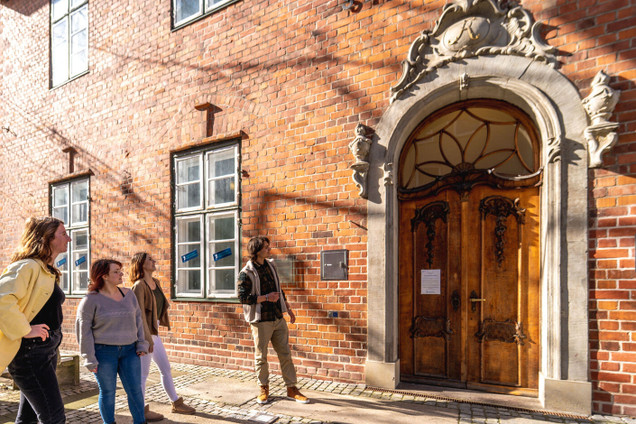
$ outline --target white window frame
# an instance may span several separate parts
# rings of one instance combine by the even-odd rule
[[[239,206],[240,194],[240,152],[238,142],[234,142],[173,155],[173,178],[172,185],[173,189],[174,247],[174,293],[176,298],[222,299],[236,297],[236,288],[221,290],[215,290],[215,283],[212,276],[215,270],[234,269],[234,275],[233,281],[236,285],[240,262],[240,210]],[[179,189],[193,182],[181,183],[178,179],[178,164],[196,157],[200,157],[199,176],[198,182],[201,195],[199,207],[179,207]],[[187,263],[182,261],[182,256],[193,251],[187,251],[181,246],[198,243],[179,240],[180,221],[199,218],[201,232],[197,255],[200,260],[200,267],[189,267]],[[229,202],[211,204],[209,200],[209,187],[211,182],[234,177],[234,199]],[[210,219],[217,219],[231,216],[234,220],[234,238],[225,240],[210,240]],[[234,163],[233,172],[219,177],[210,177],[210,160],[217,154],[222,154],[228,151],[233,151]],[[234,260],[233,265],[216,266],[210,246],[212,242],[221,243],[231,243],[232,253]],[[198,291],[190,290],[179,286],[179,278],[183,271],[199,271],[201,285]]]
[[[89,20],[88,7],[88,0],[51,0],[50,25],[50,74],[51,87],[55,87],[61,85],[77,76],[81,75],[88,71]],[[86,66],[73,71],[73,38],[83,31],[86,31],[86,41],[84,57]],[[56,25],[64,21],[66,22],[66,44],[57,46],[55,43],[54,30]],[[82,11],[85,8],[86,20],[86,26],[74,32],[72,26],[73,17]],[[56,54],[59,48],[63,49],[66,62],[64,67],[60,64],[55,62]],[[54,13],[60,6],[63,10],[61,14]],[[54,78],[61,71],[63,75],[59,78]]]
[[[90,284],[88,280],[91,259],[90,212],[90,181],[88,177],[50,184],[50,195],[51,215],[63,221],[67,232],[73,241],[68,244],[67,251],[55,258],[54,264],[62,273],[62,280],[61,285],[67,295],[83,295],[88,291],[79,287],[81,274],[85,274],[86,285]],[[73,201],[73,188],[81,184],[86,184],[86,198],[78,201]],[[84,204],[86,208],[86,220],[77,219],[74,209]],[[81,233],[86,233],[86,246],[82,248],[77,248],[76,243]],[[56,193],[66,193],[66,202],[56,202]],[[83,261],[76,265],[76,261],[81,259]],[[59,213],[64,207],[66,212]]]
[[[182,0],[172,0],[172,11],[173,27],[176,28],[195,20],[200,17],[213,13],[215,11],[225,7],[232,3],[239,1],[237,0],[198,0],[199,7],[197,12],[191,15],[178,20],[177,14]]]

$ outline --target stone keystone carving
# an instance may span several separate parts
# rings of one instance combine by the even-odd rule
[[[608,84],[610,77],[601,70],[596,75],[591,84],[592,88],[590,93],[583,101],[583,105],[591,121],[591,125],[587,127],[584,133],[588,143],[589,165],[590,169],[602,166],[602,155],[612,147],[618,139],[617,129],[620,124],[608,121],[620,97],[620,93],[612,89]]]
[[[553,67],[556,63],[555,48],[544,43],[539,34],[541,23],[534,23],[528,11],[511,1],[502,6],[502,0],[455,0],[445,6],[441,15],[432,31],[424,31],[412,44],[407,57],[403,64],[403,74],[397,85],[390,89],[394,93],[390,101],[392,102],[430,72],[448,63],[482,55],[520,55],[544,62]]]
[[[356,162],[349,166],[353,171],[353,175],[352,177],[356,185],[359,189],[359,195],[363,198],[367,198],[367,178],[369,166],[368,156],[372,141],[368,136],[370,132],[363,124],[358,124],[355,129],[356,136],[353,141],[348,145],[356,161]]]

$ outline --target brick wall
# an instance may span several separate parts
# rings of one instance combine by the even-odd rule
[[[285,289],[299,319],[291,328],[291,341],[300,375],[361,382],[366,355],[367,267],[366,201],[361,200],[351,179],[349,143],[358,122],[374,128],[387,107],[391,88],[401,77],[401,64],[413,40],[424,30],[432,28],[446,1],[365,1],[357,14],[342,9],[340,0],[267,1],[243,0],[177,31],[170,31],[169,1],[118,0],[89,3],[90,40],[89,73],[51,91],[48,87],[49,6],[47,0],[6,0],[0,6],[1,82],[0,124],[11,129],[0,134],[2,234],[0,248],[7,259],[28,216],[48,212],[48,183],[68,176],[68,157],[61,149],[73,145],[77,150],[75,170],[91,172],[92,258],[111,256],[126,262],[132,253],[143,248],[158,258],[158,276],[167,290],[170,277],[170,151],[215,141],[242,130],[242,168],[246,173],[242,188],[243,247],[252,235],[266,233],[274,240],[274,255],[296,257],[296,281]],[[605,159],[605,168],[590,172],[590,320],[591,360],[595,411],[636,415],[636,345],[631,332],[636,311],[634,272],[636,129],[636,24],[634,0],[542,1],[522,1],[537,19],[549,24],[543,35],[560,50],[561,70],[587,96],[592,78],[601,68],[613,77],[611,85],[622,93],[613,119],[621,122],[619,144]],[[252,369],[252,340],[236,303],[173,302],[171,311],[174,330],[162,337],[174,358],[185,362],[245,369]],[[319,251],[345,248],[351,253],[348,281],[320,281]],[[193,107],[206,102],[216,105],[212,138],[203,139],[204,115]],[[67,300],[64,349],[76,349],[71,325],[78,299]],[[328,318],[328,311],[340,311],[339,318]]]

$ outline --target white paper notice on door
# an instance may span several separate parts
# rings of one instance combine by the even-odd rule
[[[421,269],[421,294],[434,294],[438,295],[441,294],[440,285],[441,274],[440,269]]]

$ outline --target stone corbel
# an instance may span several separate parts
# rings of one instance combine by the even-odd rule
[[[372,141],[367,135],[369,135],[371,131],[361,124],[358,124],[355,130],[356,136],[352,142],[349,145],[351,152],[355,159],[355,163],[351,164],[350,167],[353,171],[352,177],[359,190],[360,197],[367,198],[367,179],[369,167],[368,156]]]
[[[618,135],[616,130],[620,124],[609,121],[621,94],[613,89],[609,86],[609,81],[610,77],[602,71],[599,71],[592,82],[592,88],[590,93],[583,101],[584,107],[591,121],[591,125],[586,128],[584,134],[588,143],[589,165],[590,168],[596,168],[602,166],[602,155],[611,149],[618,139]]]

